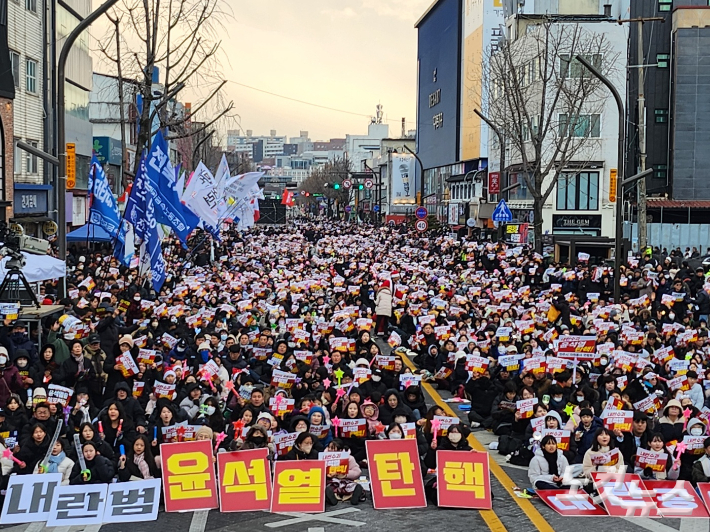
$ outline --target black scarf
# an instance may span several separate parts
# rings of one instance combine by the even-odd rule
[[[559,473],[557,459],[557,450],[552,453],[548,453],[546,450],[542,449],[543,455],[548,464],[549,474],[553,476],[559,476]]]

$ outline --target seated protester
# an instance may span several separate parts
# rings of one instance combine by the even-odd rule
[[[275,454],[275,449],[274,444],[269,442],[268,429],[264,428],[261,424],[258,423],[251,427],[243,441],[234,439],[230,444],[229,450],[245,450],[260,449],[264,448],[269,450],[268,460],[273,461]]]
[[[466,353],[462,351],[458,351],[455,356],[455,360],[452,374],[448,379],[452,394],[463,394],[463,387],[470,377],[468,370],[466,368]]]
[[[515,421],[516,404],[517,396],[517,388],[514,382],[509,382],[505,384],[503,392],[499,394],[493,402],[491,410],[491,416],[493,420],[493,433],[497,435],[510,435],[512,431],[512,426]]]
[[[646,449],[656,454],[667,454],[666,463],[662,471],[655,471],[649,467],[641,468],[637,460],[635,460],[634,468],[633,472],[638,475],[644,480],[677,480],[680,473],[680,464],[675,465],[672,452],[666,448],[664,437],[659,431],[651,435],[648,439]]]
[[[422,392],[421,386],[417,385],[411,385],[406,388],[403,395],[403,405],[407,406],[413,412],[414,420],[418,420],[426,415],[427,409],[426,402]]]
[[[125,415],[122,404],[118,401],[112,401],[99,417],[100,426],[103,430],[102,433],[100,429],[100,436],[112,449],[117,456],[121,444],[130,445],[136,437],[136,433],[132,420]]]
[[[342,432],[339,434],[341,438],[347,445],[356,461],[359,462],[366,459],[365,445],[366,437],[364,436],[361,437],[349,432],[349,437],[343,438]],[[356,402],[349,402],[344,412],[343,419],[362,419],[359,406]]]
[[[112,461],[98,453],[93,442],[88,441],[82,445],[82,451],[86,467],[83,471],[81,461],[77,460],[72,470],[70,484],[73,485],[92,484],[111,483],[115,473],[115,468]]]
[[[196,431],[195,441],[208,441],[213,442],[215,434],[212,429],[207,426],[202,426]],[[215,459],[216,461],[216,456]]]
[[[384,435],[384,439],[395,440],[399,440],[404,439],[404,431],[399,423],[394,422],[386,428],[382,434]]]
[[[33,388],[39,386],[46,386],[57,383],[55,381],[59,373],[60,365],[56,360],[56,349],[54,345],[50,343],[43,346],[41,354],[38,361],[34,363],[30,370],[30,374],[33,380]]]
[[[704,448],[704,452],[703,456],[694,462],[692,468],[692,483],[706,482],[710,482],[710,437],[704,440],[703,444]]]
[[[427,468],[432,469],[436,469],[436,455],[439,450],[450,451],[472,451],[467,439],[468,429],[465,425],[459,424],[453,424],[448,428],[446,436],[438,436],[436,440],[432,439],[425,457],[424,462]]]
[[[32,428],[36,423],[41,423],[44,428],[52,439],[57,428],[57,420],[51,417],[51,408],[49,404],[45,402],[41,402],[34,406],[34,415],[29,419],[28,423],[20,428],[18,434],[18,443],[22,446],[22,442],[28,439],[32,436]],[[65,428],[63,424],[60,435],[65,433]]]
[[[382,370],[378,368],[373,368],[372,373],[370,378],[359,385],[362,399],[368,398],[372,398],[374,393],[378,393],[382,396],[388,390],[384,382],[382,382],[383,374]]]
[[[29,437],[20,443],[20,449],[14,456],[23,463],[14,463],[13,472],[21,475],[32,474],[35,468],[44,458],[48,451],[51,437],[47,434],[47,428],[40,422],[35,422],[28,428]]]
[[[344,474],[340,474],[326,479],[327,485],[325,491],[325,497],[327,503],[334,506],[340,501],[350,500],[352,505],[357,505],[366,499],[362,485],[355,482],[361,475],[361,469],[356,460],[351,454],[348,461],[348,472]],[[335,438],[327,446],[326,452],[340,452],[349,450],[343,439]]]
[[[186,414],[189,420],[195,418],[199,413],[201,405],[203,404],[207,396],[203,394],[201,386],[197,382],[191,383],[186,387],[187,395],[180,403],[180,407]]]
[[[537,403],[533,408],[533,415],[530,421],[532,422],[527,425],[523,439],[525,444],[528,444],[533,437],[533,430],[532,419],[538,419],[542,417],[547,417],[549,413],[547,407],[541,403]],[[556,415],[558,417],[553,419],[560,419],[558,426],[561,424],[561,419],[557,413],[553,411],[553,416]],[[546,426],[543,428],[547,428]]]
[[[566,428],[569,424],[564,426],[562,423],[561,417],[555,410],[548,412],[545,416],[545,428],[553,430],[569,430]],[[569,449],[563,453],[569,462],[573,461],[577,454],[577,443],[571,430],[572,433],[570,438]]]
[[[630,473],[633,472],[636,450],[639,448],[648,449],[651,431],[648,425],[648,417],[644,412],[638,411],[634,411],[632,425],[630,433],[622,432],[618,429],[614,431],[617,442],[617,446],[623,454],[625,463],[626,463]]]
[[[5,420],[5,428],[2,430],[12,431],[16,430],[19,431],[28,424],[28,417],[26,409],[18,394],[11,394],[4,408]]]
[[[310,427],[310,422],[307,416],[301,415],[300,414],[292,417],[290,421],[290,428],[289,433],[297,432],[301,433],[309,431]]]
[[[16,349],[12,361],[14,366],[17,368],[22,384],[18,392],[25,403],[27,401],[28,393],[28,389],[32,389],[34,381],[32,375],[30,360],[30,356],[27,350],[23,349]],[[38,383],[34,386],[41,384],[42,383]]]
[[[528,426],[530,425],[530,418],[525,418],[517,408],[514,414],[514,420],[511,427],[511,435],[523,439],[527,431]],[[520,400],[528,400],[536,397],[533,388],[529,387],[525,387],[521,389]]]
[[[214,397],[208,396],[201,405],[198,415],[192,419],[191,423],[195,425],[207,425],[216,433],[220,433],[225,431],[225,422],[224,417],[219,407],[219,401]]]
[[[626,469],[623,455],[619,452],[617,455],[619,459],[614,463],[594,464],[595,458],[599,458],[608,453],[616,448],[615,438],[612,433],[607,429],[602,427],[597,429],[593,436],[593,441],[589,449],[585,452],[583,460],[583,472],[585,476],[590,477],[592,472],[610,472],[625,471]]]
[[[333,440],[332,428],[326,418],[326,415],[322,407],[316,406],[312,406],[308,415],[309,425],[309,431],[317,437],[319,441],[316,447],[323,449],[328,446],[328,444]],[[316,434],[316,427],[322,427],[318,429],[322,434]]]
[[[123,381],[116,384],[114,388],[115,399],[108,400],[104,403],[104,407],[116,399],[122,404],[125,415],[133,422],[138,432],[143,433],[147,432],[147,423],[144,411],[137,400],[132,395],[132,391],[127,382]]]
[[[468,418],[472,428],[482,427],[487,429],[491,427],[493,423],[491,413],[493,402],[498,394],[498,390],[491,380],[489,372],[487,368],[482,374],[478,372],[473,372],[471,378],[465,385],[465,390],[466,398],[471,401],[471,410],[469,411]]]
[[[150,450],[150,443],[145,435],[140,434],[135,440],[125,455],[120,456],[118,462],[118,478],[119,482],[126,482],[132,480],[144,480],[160,478],[160,473],[155,459]]]
[[[592,409],[587,408],[580,410],[580,421],[573,434],[577,447],[577,454],[575,459],[575,463],[583,463],[587,452],[596,440],[595,435],[599,429],[603,427],[603,422],[593,414]]]
[[[150,444],[152,454],[156,455],[160,455],[160,447],[164,441],[162,428],[172,426],[179,422],[174,406],[166,399],[160,398],[157,403],[158,405],[153,414],[149,428],[149,437],[152,438]]]
[[[110,444],[102,438],[101,434],[95,430],[94,425],[88,422],[85,422],[80,425],[79,429],[80,443],[93,442],[98,453],[107,458],[115,462],[117,455],[113,450]],[[68,450],[70,458],[76,462],[78,458],[72,440]]]
[[[682,480],[691,480],[694,465],[697,455],[690,452],[683,452],[680,457],[680,471],[679,478]],[[700,437],[706,435],[706,428],[704,424],[700,419],[693,418],[688,421],[686,432],[685,430],[682,436],[689,435],[687,436]]]
[[[71,408],[68,418],[67,435],[71,438],[73,434],[78,432],[80,427],[83,423],[90,422],[98,416],[99,410],[94,406],[88,393],[88,388],[80,384],[76,389],[69,404]]]
[[[557,448],[557,441],[551,434],[543,437],[540,443],[540,448],[535,451],[535,455],[529,463],[528,477],[534,490],[557,489],[568,489],[568,487],[563,485],[563,480],[565,472],[569,466],[568,461],[563,452]]]
[[[368,436],[373,437],[377,435],[377,428],[383,425],[379,418],[379,408],[371,400],[366,400],[360,407],[361,416],[367,420],[367,428]]]
[[[296,439],[292,448],[283,458],[285,460],[318,460],[318,451],[314,448],[315,442],[315,438],[309,432],[301,432]]]
[[[399,408],[405,410],[408,415],[413,415],[412,410],[402,402],[399,391],[395,389],[389,389],[384,396],[384,403],[379,410],[379,419],[384,425],[388,425],[392,423],[394,410]]]
[[[663,410],[663,416],[659,419],[657,428],[663,435],[666,441],[681,441],[683,436],[683,431],[688,421],[683,416],[681,403],[676,399],[670,399]]]
[[[563,392],[563,388],[558,384],[554,384],[550,386],[549,390],[550,401],[548,405],[549,410],[553,410],[561,414],[565,410],[563,409],[567,406],[567,402]]]
[[[68,458],[64,450],[64,440],[60,438],[55,443],[46,466],[42,472],[45,473],[58,473],[62,475],[61,485],[69,485],[72,470],[74,465],[74,461]],[[35,467],[33,473],[36,474],[40,472],[41,460]]]
[[[268,413],[269,411],[268,405],[266,402],[263,387],[255,386],[251,393],[249,402],[244,407],[242,410],[249,410],[252,414],[253,419],[256,419],[260,413],[264,412]],[[241,412],[240,412],[237,417],[241,417]]]
[[[439,349],[437,343],[432,343],[426,349],[426,356],[424,356],[420,364],[418,364],[421,368],[420,372],[425,374],[427,379],[431,380],[440,368],[441,359],[439,357]],[[429,324],[425,324],[424,329],[432,326]]]

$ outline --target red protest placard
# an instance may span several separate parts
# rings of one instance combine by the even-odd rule
[[[697,490],[699,491],[700,495],[706,506],[706,508],[710,508],[710,482],[705,483],[697,483]]]
[[[379,509],[414,508],[426,507],[426,501],[416,440],[412,439],[405,440],[367,440],[366,446],[374,508]]]
[[[220,512],[232,512],[270,510],[272,488],[270,467],[268,459],[268,449],[255,449],[217,454],[220,485]]]
[[[444,507],[479,509],[492,509],[492,505],[489,464],[489,455],[485,452],[438,451],[436,456],[437,460],[437,471],[438,505]]]
[[[658,510],[652,496],[646,492],[639,476],[631,474],[593,472],[592,476],[595,487],[599,492],[609,515],[616,517],[646,517],[658,515]]]
[[[596,346],[596,336],[563,336],[557,339],[555,352],[557,357],[562,358],[584,360],[596,358],[595,352]]]
[[[605,412],[605,416],[603,420],[605,428],[613,431],[618,429],[623,432],[630,432],[633,419],[633,411],[615,410],[610,410]]]
[[[570,490],[539,490],[536,493],[547,505],[559,514],[563,516],[585,517],[602,516],[608,516],[607,512],[600,506],[594,503],[591,498],[586,492],[579,490],[575,493],[570,492]]]
[[[653,498],[658,509],[662,517],[675,518],[708,518],[710,516],[701,499],[693,488],[690,482],[681,480],[675,481],[648,481],[644,480],[643,485],[646,490],[654,493]]]
[[[271,503],[271,513],[287,512],[321,513],[325,511],[325,498],[326,464],[323,460],[305,460],[303,461],[276,461],[274,471],[273,491]]]
[[[213,464],[213,450],[211,441],[195,441],[169,444],[162,444],[161,449],[162,477],[164,489],[165,508],[167,512],[178,512],[214,509],[218,507],[218,491],[215,470]]]
[[[367,419],[358,418],[358,419],[340,419],[339,435],[343,438],[360,437],[364,438],[367,434]]]

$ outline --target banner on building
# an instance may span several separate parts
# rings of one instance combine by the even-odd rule
[[[418,508],[427,507],[416,439],[406,439],[404,440],[366,440],[366,449],[370,475],[371,490],[375,509]]]
[[[473,509],[492,509],[489,461],[489,455],[485,452],[471,452],[447,451],[439,450],[437,454],[437,481],[438,503],[440,507],[466,508]]]
[[[217,458],[220,483],[220,512],[233,512],[269,510],[270,506],[272,489],[270,464],[268,459],[269,449],[255,449],[225,453],[218,453]]]
[[[215,470],[213,463],[213,450],[211,441],[195,441],[178,443],[162,444],[161,449],[162,477],[164,488],[165,507],[167,512],[176,512],[214,509],[218,507],[218,493]]]
[[[417,185],[415,171],[415,159],[413,155],[409,154],[396,154],[392,153],[391,194],[391,201],[392,205],[410,205],[416,203]]]

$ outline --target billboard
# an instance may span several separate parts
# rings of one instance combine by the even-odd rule
[[[409,154],[392,154],[391,159],[391,179],[390,188],[391,194],[390,205],[409,205],[416,204],[417,182],[417,177],[415,173],[415,159],[413,155]]]
[[[460,160],[464,161],[488,157],[488,126],[475,114],[474,109],[484,109],[488,88],[482,79],[485,57],[496,44],[504,26],[503,0],[463,0],[463,33],[461,41],[462,48],[461,55],[462,61],[461,86],[461,128],[460,137],[461,141]]]

